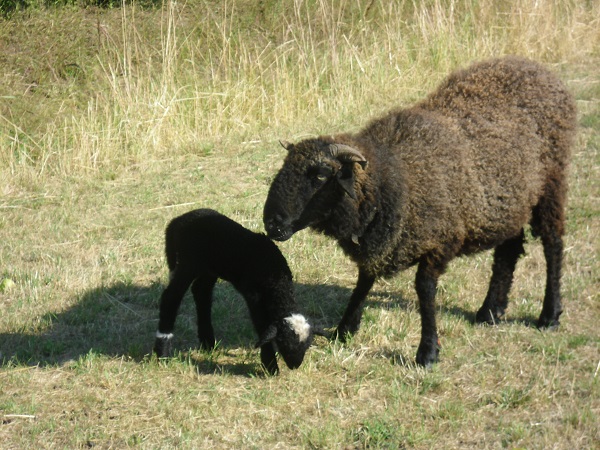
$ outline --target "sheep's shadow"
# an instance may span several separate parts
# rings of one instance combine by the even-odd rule
[[[39,318],[40,327],[46,331],[38,333],[0,333],[0,367],[15,362],[37,366],[58,365],[77,360],[91,353],[124,358],[140,362],[150,357],[158,320],[158,304],[164,285],[158,282],[145,286],[119,282],[112,285],[94,288],[81,295],[70,309],[55,313],[50,312]],[[210,352],[196,350],[198,344],[194,303],[189,292],[184,299],[177,318],[174,345],[176,357],[194,364],[199,372],[207,374],[224,372],[237,375],[260,376],[263,372],[260,363],[259,351],[253,348],[257,339],[244,301],[230,284],[225,282],[216,284],[214,292],[213,323],[218,344],[217,348]],[[351,293],[349,288],[327,284],[299,284],[295,286],[299,307],[319,329],[334,329],[342,316]],[[376,288],[368,295],[366,305],[370,307],[405,310],[416,306],[401,295]],[[455,306],[447,307],[441,306],[441,314],[450,314],[473,324],[475,313]],[[519,323],[534,327],[536,322],[534,317],[504,319],[508,323]],[[401,363],[407,358],[397,354],[392,359]]]
[[[450,315],[463,320],[476,326],[492,326],[494,325],[480,324],[476,323],[475,321],[477,310],[468,310],[459,306],[448,306],[442,305],[440,308],[441,313],[444,314]],[[512,324],[521,325],[530,328],[537,328],[537,317],[533,315],[529,314],[527,315],[518,317],[510,316],[501,318],[496,325],[497,326],[504,324]],[[507,311],[510,312],[510,302]]]

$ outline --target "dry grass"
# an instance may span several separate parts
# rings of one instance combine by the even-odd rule
[[[596,448],[600,439],[599,345],[600,145],[599,6],[594,2],[558,1],[432,1],[418,2],[296,1],[287,3],[242,1],[197,1],[151,9],[130,6],[119,9],[34,9],[0,22],[0,64],[5,82],[0,87],[0,331],[0,440],[2,448],[518,448]],[[472,325],[473,316],[485,295],[490,268],[489,253],[453,262],[440,284],[438,297],[442,360],[431,372],[414,366],[420,330],[411,270],[377,284],[369,298],[361,332],[345,345],[318,339],[299,371],[283,370],[279,377],[264,377],[252,344],[255,338],[243,303],[227,283],[217,285],[214,319],[220,346],[209,355],[196,350],[194,307],[186,300],[177,323],[178,357],[162,362],[149,356],[157,320],[156,303],[167,277],[162,253],[164,225],[171,217],[198,206],[213,206],[252,229],[261,230],[262,207],[270,181],[283,159],[276,140],[358,127],[371,115],[421,97],[451,69],[473,60],[506,53],[523,54],[553,65],[577,96],[581,127],[572,167],[564,285],[565,311],[559,332],[541,333],[531,326],[541,309],[545,265],[539,242],[531,240],[519,265],[506,321],[493,328]],[[330,328],[338,321],[355,282],[356,270],[332,241],[305,230],[280,246],[294,271],[299,301],[316,323]]]

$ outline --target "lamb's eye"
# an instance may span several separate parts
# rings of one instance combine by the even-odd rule
[[[317,180],[321,182],[323,182],[327,181],[328,177],[327,175],[323,174],[317,174],[316,177]]]

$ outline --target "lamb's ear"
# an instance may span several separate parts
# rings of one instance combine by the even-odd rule
[[[324,337],[329,338],[331,333],[329,333],[323,329],[319,327],[313,327],[313,334],[315,335]]]
[[[293,144],[289,142],[284,140],[280,140],[279,142],[282,147],[289,151],[293,148]]]
[[[256,343],[255,348],[258,348],[272,341],[277,335],[277,328],[275,324],[271,324],[264,332],[259,338],[259,341]]]

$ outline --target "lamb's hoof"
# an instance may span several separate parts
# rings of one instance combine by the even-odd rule
[[[158,337],[155,339],[154,350],[155,354],[159,357],[167,357],[171,356],[172,352],[172,345],[173,339],[172,335],[167,337]]]
[[[275,376],[279,374],[279,368],[277,363],[276,360],[273,361],[266,364],[263,362],[262,364],[263,368],[268,375]]]
[[[419,365],[429,369],[436,363],[439,361],[439,346],[440,348],[439,341],[432,345],[425,344],[421,343],[419,346],[416,357],[416,363]]]

